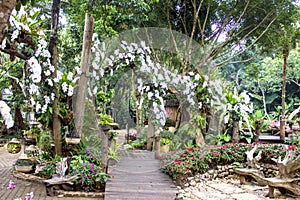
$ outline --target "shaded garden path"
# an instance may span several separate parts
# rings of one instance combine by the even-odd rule
[[[176,196],[177,190],[170,177],[162,173],[159,169],[159,161],[154,159],[154,153],[152,152],[141,150],[132,150],[128,151],[124,150],[121,150],[120,155],[120,162],[115,166],[109,168],[109,173],[112,177],[106,184],[105,200],[131,199],[168,200],[166,199],[174,200]]]

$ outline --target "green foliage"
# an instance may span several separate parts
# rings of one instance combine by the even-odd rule
[[[111,105],[110,105],[112,101],[112,100],[114,97],[114,89],[110,89],[108,92],[100,91],[97,92],[96,97],[96,102],[98,109],[101,113],[105,113],[107,109],[109,109]]]
[[[246,90],[250,92],[256,110],[263,109],[264,107],[264,102],[265,100],[266,108],[268,113],[274,113],[273,117],[277,118],[280,114],[281,110],[281,104],[282,82],[282,73],[283,61],[280,55],[274,53],[273,55],[261,57],[257,57],[255,61],[246,66],[246,68],[239,71],[240,85],[240,90]],[[298,67],[300,62],[299,47],[290,51],[288,59],[287,75],[286,100],[287,105],[289,105],[287,108],[287,114],[296,108],[296,105],[299,100],[299,80],[300,68]]]
[[[100,125],[108,125],[112,123],[113,121],[112,117],[110,115],[104,114],[100,114],[100,123],[99,121]]]
[[[119,159],[119,152],[117,144],[115,143],[113,147],[109,147],[108,152],[108,158],[114,160],[118,161]]]
[[[44,178],[49,179],[56,173],[56,163],[52,161],[46,161],[44,164],[43,168],[42,169],[42,170],[37,173],[37,176]]]
[[[21,144],[20,143],[16,144],[18,143],[9,143],[5,145],[4,148],[5,149],[9,149],[10,150],[12,154],[18,153],[21,149]]]
[[[246,152],[253,148],[255,144],[258,145],[258,151],[262,150],[262,158],[259,162],[266,163],[272,163],[271,158],[278,158],[280,155],[283,159],[288,149],[289,150],[295,151],[296,155],[299,155],[300,151],[300,147],[289,145],[288,147],[282,144],[259,144],[232,143],[228,143],[220,146],[205,146],[201,148],[188,148],[183,150],[172,152],[164,156],[160,157],[161,169],[163,172],[168,174],[175,179],[184,179],[197,173],[205,173],[209,169],[215,168],[218,165],[228,165],[233,164],[236,166],[241,165],[238,163],[246,163]]]
[[[50,151],[51,149],[51,147],[52,137],[50,132],[45,130],[40,130],[39,135],[37,139],[37,144],[42,151]]]
[[[52,156],[51,153],[47,152],[44,152],[38,156],[38,162],[40,163],[40,167],[42,167],[42,171],[41,169],[37,174],[37,176],[48,179],[52,177],[52,175],[56,173],[56,165],[59,161],[60,163],[61,157],[59,156]]]
[[[101,147],[101,141],[102,141],[98,134],[97,134],[93,132],[86,132],[81,135],[81,142],[78,150],[76,150],[80,153],[81,153],[85,152],[86,148],[90,151],[97,155],[98,155],[97,152],[99,152],[99,148]]]
[[[192,144],[194,144],[194,138],[195,134],[194,130],[190,124],[188,123],[183,123],[176,132],[176,133],[174,136],[172,144],[170,145],[170,149],[177,150],[183,148],[187,145],[189,146]]]
[[[87,192],[90,191],[94,191],[103,188],[105,184],[109,177],[101,168],[101,164],[100,159],[91,152],[87,151],[83,154],[77,155],[72,156],[72,158],[70,166],[70,173],[73,175],[79,175],[80,179],[75,182],[80,185],[83,190]]]
[[[174,137],[174,135],[171,131],[165,130],[164,130],[159,133],[160,139],[160,144],[162,145],[166,145],[171,143]]]
[[[217,145],[221,145],[227,143],[231,140],[231,136],[228,134],[227,133],[228,130],[226,130],[223,134],[219,134],[218,137],[217,141]]]
[[[300,143],[300,132],[297,132],[289,134],[288,138],[289,138],[286,142],[286,143],[294,145],[299,145]]]

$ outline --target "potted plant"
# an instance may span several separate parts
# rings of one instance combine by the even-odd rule
[[[20,141],[17,140],[17,138],[13,138],[11,141],[10,140],[6,146],[6,148],[8,152],[13,154],[18,153],[19,153],[21,149],[21,145]]]
[[[106,114],[102,114],[101,112],[100,117],[100,122],[99,122],[104,132],[105,131],[111,130],[110,124],[113,123],[113,120],[111,116]]]
[[[167,153],[165,152],[169,152],[169,146],[172,141],[174,136],[172,132],[167,130],[162,130],[164,131],[161,131],[159,135],[160,137],[160,152]]]
[[[24,155],[21,155],[19,159],[16,161],[15,166],[15,170],[19,172],[27,173],[32,172],[34,168],[35,162],[30,159],[29,158],[26,154],[22,154]]]

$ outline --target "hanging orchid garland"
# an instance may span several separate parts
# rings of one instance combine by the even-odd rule
[[[109,56],[104,42],[101,46],[99,41],[96,41],[93,50],[95,56],[91,66],[93,66],[92,77],[95,80],[99,80],[107,74],[113,77],[114,71],[115,71],[134,66],[135,73],[138,77],[136,81],[137,83],[137,90],[141,97],[138,102],[134,102],[139,106],[140,109],[146,97],[148,102],[152,102],[154,117],[155,115],[155,122],[162,127],[166,121],[166,112],[162,96],[166,94],[169,86],[175,87],[179,94],[179,95],[183,95],[187,101],[192,106],[196,106],[194,89],[198,86],[193,80],[195,75],[196,79],[200,75],[191,74],[183,76],[175,72],[173,72],[164,67],[159,63],[154,62],[151,57],[152,53],[150,47],[146,46],[145,42],[141,40],[140,44],[134,43],[128,43],[125,41],[121,41],[120,49],[115,49]],[[92,91],[97,92],[96,86]]]
[[[24,93],[26,100],[23,101],[28,106],[31,111],[34,111],[38,114],[43,114],[50,111],[55,95],[53,92],[54,87],[58,89],[62,99],[69,98],[73,96],[74,87],[77,80],[78,80],[76,72],[80,72],[77,67],[72,71],[66,72],[62,72],[56,68],[56,76],[54,75],[55,68],[50,61],[51,56],[48,50],[48,44],[45,40],[46,36],[42,30],[38,27],[37,23],[41,21],[37,19],[39,11],[35,10],[30,12],[24,12],[23,6],[19,12],[14,11],[10,18],[10,24],[12,31],[11,37],[4,39],[0,47],[4,49],[8,43],[14,43],[18,45],[18,49],[27,54],[25,55],[32,55],[26,60],[27,66],[23,72],[23,78],[18,77],[14,77]],[[29,35],[34,43],[34,47],[27,47],[21,42],[15,42],[22,31]]]

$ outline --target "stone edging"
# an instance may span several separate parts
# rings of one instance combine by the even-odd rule
[[[75,191],[71,191],[57,190],[56,192],[58,193],[58,197],[82,197],[93,198],[104,199],[104,192],[91,192]],[[48,180],[40,177],[29,174],[24,173],[15,171],[13,169],[12,173],[13,177],[25,181],[34,182],[42,184],[44,180]]]
[[[58,197],[86,197],[91,198],[104,199],[104,191],[103,193],[89,192],[72,191],[56,190],[56,193],[58,193]]]
[[[233,178],[238,179],[239,176],[234,172],[234,167],[235,166],[231,165],[222,166],[224,165],[219,165],[215,167],[215,168],[207,170],[206,172],[202,174],[198,173],[196,176],[187,178],[183,185],[180,185],[185,187],[192,186],[196,185],[197,182],[204,181],[208,181],[216,179],[228,179]],[[260,169],[262,172],[270,177],[274,176],[274,172],[276,172],[277,168],[275,165],[267,164],[263,164],[265,165],[261,165]],[[246,163],[242,163],[242,165],[246,165]]]

